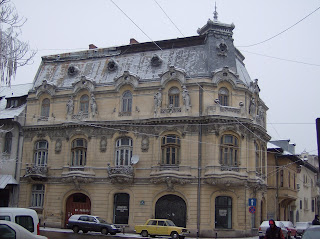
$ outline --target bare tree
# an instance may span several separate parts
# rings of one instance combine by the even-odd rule
[[[0,0],[0,81],[10,85],[12,77],[14,78],[18,67],[23,66],[29,63],[32,59],[36,53],[36,51],[30,49],[29,43],[21,41],[18,39],[21,33],[21,29],[27,19],[19,17],[15,7],[10,2],[10,0]]]

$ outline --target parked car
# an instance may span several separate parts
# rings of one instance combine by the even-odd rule
[[[297,232],[295,227],[291,221],[281,221],[284,225],[288,231],[289,236],[294,237],[296,238],[297,236]]]
[[[121,232],[121,229],[115,225],[107,222],[103,219],[102,218],[97,216],[89,215],[75,214],[77,215],[73,215],[68,219],[67,228],[71,229],[76,233],[78,233],[82,229],[83,233],[87,233],[89,231],[101,232],[102,234],[106,234],[106,236],[109,232],[111,235],[115,235],[117,233]]]
[[[302,239],[319,239],[320,237],[320,225],[311,225],[310,227],[306,229],[302,236]]]
[[[32,209],[26,208],[3,207],[2,207],[1,206],[0,213],[0,220],[4,220],[14,222],[20,225],[32,233],[36,235],[40,235],[40,228],[38,215],[36,211]]]
[[[139,234],[144,237],[148,237],[148,235],[153,236],[171,236],[172,239],[176,239],[178,238],[183,239],[189,233],[191,233],[185,228],[176,226],[171,220],[163,219],[148,219],[144,225],[136,225],[135,228],[135,232]]]
[[[0,238],[13,239],[48,239],[48,238],[44,236],[36,235],[32,233],[20,225],[13,222],[4,220],[0,220]]]
[[[259,239],[264,239],[266,232],[266,231],[269,227],[269,221],[263,221],[260,226],[259,229],[259,233],[258,231],[259,237]],[[288,231],[285,226],[281,221],[275,221],[276,226],[281,228],[283,234],[285,238],[290,239],[288,232]]]
[[[297,236],[301,237],[305,230],[311,226],[312,224],[312,222],[296,222],[296,224]]]

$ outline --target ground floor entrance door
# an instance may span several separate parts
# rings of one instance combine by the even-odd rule
[[[176,226],[185,227],[186,227],[186,220],[187,210],[185,201],[180,197],[175,195],[169,194],[171,195],[166,195],[158,199],[156,203],[155,210],[155,218],[160,219],[167,219],[172,220],[175,224]]]
[[[65,223],[65,227],[67,223],[70,216],[76,214],[91,214],[91,202],[89,198],[89,197],[84,194],[80,193],[76,193],[69,196],[66,202],[66,206]]]

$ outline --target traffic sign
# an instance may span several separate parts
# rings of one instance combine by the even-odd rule
[[[249,208],[249,212],[253,214],[255,213],[256,209],[256,207],[254,206],[250,206]]]
[[[252,206],[256,207],[256,198],[249,198],[249,202],[248,205],[249,207]]]

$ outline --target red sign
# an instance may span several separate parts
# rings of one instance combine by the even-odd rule
[[[250,206],[249,208],[249,212],[253,214],[254,212],[255,214],[256,208],[255,206],[254,206]]]

